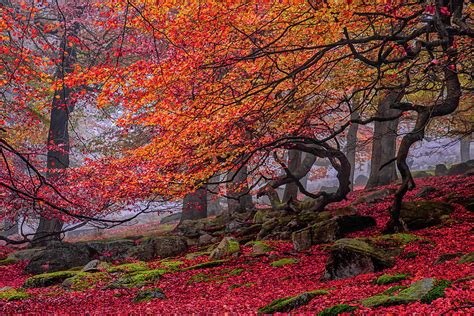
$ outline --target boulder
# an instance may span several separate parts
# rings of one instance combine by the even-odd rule
[[[272,251],[272,248],[270,246],[263,242],[259,241],[254,241],[256,242],[252,242],[252,255],[259,256],[257,255],[262,255],[271,251]]]
[[[447,173],[447,175],[451,176],[456,175],[461,175],[465,173],[471,169],[470,163],[466,162],[462,162],[462,163],[452,165],[449,169]]]
[[[424,186],[420,191],[416,196],[416,197],[421,198],[425,198],[429,196],[429,195],[434,193],[437,192],[437,189],[431,186]]]
[[[383,250],[379,249],[360,239],[340,239],[332,246],[330,256],[326,264],[326,270],[323,279],[327,279],[334,280],[348,278],[356,276],[360,274],[377,272],[389,267],[393,266],[393,261],[390,255]]]
[[[400,216],[410,230],[420,229],[440,224],[446,219],[447,219],[454,209],[452,205],[443,202],[429,201],[416,201],[414,202],[403,202],[401,209]]]
[[[159,236],[157,237],[151,237],[144,240],[139,244],[131,248],[126,254],[129,257],[134,257],[140,260],[147,261],[151,260],[158,257],[163,258],[169,257],[173,257],[181,254],[188,249],[186,238],[178,236]]]
[[[97,255],[96,251],[83,244],[78,244],[55,242],[43,250],[35,254],[31,259],[25,268],[25,272],[29,274],[35,274],[67,270],[76,267],[84,266],[86,264]]]
[[[340,235],[339,226],[336,219],[331,219],[317,223],[312,226],[312,242],[315,244],[323,243],[327,243],[335,241]]]
[[[309,303],[314,297],[328,294],[328,290],[316,290],[302,293],[295,296],[291,296],[278,299],[274,300],[269,304],[259,309],[258,312],[260,314],[271,314],[279,312],[288,312],[292,310],[305,305]]]
[[[295,232],[293,232],[292,237],[293,246],[296,251],[302,251],[308,249],[312,246],[312,231],[311,227],[309,227]]]
[[[131,240],[127,239],[118,239],[116,240],[90,241],[75,243],[78,245],[87,247],[91,249],[98,254],[97,259],[109,262],[120,260],[127,258],[127,251],[135,246],[135,242]]]
[[[37,254],[41,252],[46,248],[42,247],[40,248],[31,248],[27,249],[19,250],[9,255],[8,258],[11,258],[22,261],[23,260],[30,260]]]
[[[200,236],[199,235],[198,244],[201,245],[205,245],[211,243],[214,237],[206,233]]]
[[[83,272],[99,272],[100,270],[101,261],[100,261],[96,259],[87,263],[82,269]]]
[[[224,237],[217,247],[213,250],[209,256],[210,261],[211,260],[219,260],[227,256],[231,255],[236,254],[240,251],[240,247],[239,242],[235,239],[231,237]]]
[[[445,164],[437,164],[435,167],[435,176],[446,176],[448,173],[448,169]]]

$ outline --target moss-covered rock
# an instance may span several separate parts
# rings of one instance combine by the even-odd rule
[[[8,301],[21,300],[29,298],[30,296],[29,294],[20,289],[18,289],[8,288],[10,289],[0,290],[0,299],[6,300]]]
[[[444,263],[444,262],[452,260],[461,256],[462,256],[462,253],[460,252],[456,252],[458,253],[448,253],[440,255],[438,259],[434,262],[434,265],[438,265]]]
[[[25,280],[23,287],[26,288],[33,288],[46,287],[62,283],[65,280],[74,276],[79,272],[75,271],[57,271],[59,272],[46,273],[33,276]]]
[[[278,312],[288,312],[294,309],[302,306],[307,304],[315,297],[321,295],[325,295],[329,293],[325,290],[316,290],[302,293],[295,296],[291,296],[278,299],[273,301],[269,304],[259,309],[258,312],[264,314],[270,314]]]
[[[338,304],[325,309],[321,311],[316,315],[319,316],[335,316],[339,315],[343,313],[349,313],[353,312],[358,309],[358,307],[345,304]]]
[[[115,280],[112,284],[107,287],[111,288],[136,288],[152,284],[159,280],[161,276],[167,272],[166,270],[162,269],[155,269],[153,270],[137,271],[130,273],[126,274]]]
[[[147,301],[146,302],[153,300],[151,299],[166,299],[166,296],[161,288],[154,288],[152,289],[139,290],[136,294],[133,300],[135,303]]]
[[[414,201],[412,202],[403,202],[401,207],[400,216],[406,224],[410,230],[414,230],[428,227],[440,224],[446,219],[450,217],[448,216],[453,212],[454,208],[452,205],[447,203],[434,201]]]
[[[222,283],[227,279],[230,277],[234,276],[238,276],[245,271],[244,270],[243,268],[236,268],[234,269],[223,269],[214,274],[215,273],[203,273],[205,272],[198,273],[190,277],[188,284],[194,283],[205,282],[213,282]]]
[[[67,279],[63,281],[62,285],[67,289],[75,291],[83,291],[89,289],[97,284],[97,283],[110,281],[111,277],[107,273],[101,272],[95,273],[79,272],[74,276]]]
[[[108,268],[107,267],[107,272],[112,273],[131,272],[148,270],[149,269],[148,265],[144,262],[139,262],[123,264],[116,266],[112,266]]]
[[[210,261],[211,260],[219,260],[227,256],[234,255],[232,254],[237,254],[240,250],[240,246],[239,242],[235,239],[231,237],[224,237],[217,247],[213,250],[209,256]]]
[[[422,297],[421,302],[425,303],[430,304],[432,301],[445,296],[445,289],[449,287],[451,284],[451,282],[447,280],[437,280],[434,288],[431,289],[427,294]]]
[[[0,262],[0,266],[5,266],[14,264],[18,262],[18,260],[14,258],[10,257],[6,257],[8,258],[1,259]]]
[[[393,286],[389,288],[383,292],[382,293],[382,294],[391,295],[396,293],[408,287],[406,286],[396,285],[398,286]]]
[[[474,252],[471,252],[462,256],[461,257],[457,263],[460,264],[470,263],[474,262]]]
[[[372,239],[375,243],[381,242],[386,243],[393,245],[398,245],[402,246],[410,243],[416,241],[422,240],[422,238],[416,235],[407,233],[398,233],[394,234],[388,234],[376,237]]]
[[[273,250],[273,248],[266,243],[261,241],[251,241],[244,244],[247,246],[251,246],[252,248],[252,255],[259,255],[264,254]]]
[[[389,274],[385,274],[380,276],[374,281],[375,284],[382,285],[394,283],[407,279],[410,275],[408,274],[395,274],[393,275]]]
[[[277,260],[270,263],[271,266],[274,267],[280,267],[292,264],[294,264],[298,263],[298,260],[294,258],[283,258],[278,260]]]
[[[180,266],[184,264],[184,262],[182,261],[177,260],[175,261],[167,260],[164,260],[160,261],[160,266],[161,266],[171,271],[175,271],[179,269]]]
[[[185,255],[185,259],[188,260],[193,260],[199,257],[206,256],[210,255],[211,251],[198,251],[200,252],[196,252],[190,253]]]
[[[183,270],[190,270],[203,269],[217,267],[223,265],[228,260],[216,260],[212,261],[209,261],[198,264],[186,268]]]

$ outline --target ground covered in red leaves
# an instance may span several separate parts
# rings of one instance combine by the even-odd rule
[[[0,314],[31,313],[82,313],[95,314],[162,313],[195,314],[222,313],[233,313],[256,314],[258,309],[279,298],[319,289],[327,289],[329,294],[316,297],[308,304],[292,311],[292,313],[314,314],[335,304],[348,304],[360,307],[355,314],[451,314],[458,313],[474,315],[472,288],[474,284],[473,278],[459,282],[459,280],[473,275],[473,263],[459,264],[457,258],[435,265],[435,261],[442,255],[459,252],[464,254],[474,251],[472,236],[474,214],[458,204],[453,203],[455,210],[451,220],[446,224],[412,232],[422,238],[407,245],[393,268],[377,273],[359,275],[353,278],[334,281],[320,281],[328,256],[327,245],[315,245],[308,251],[298,253],[294,251],[290,242],[276,241],[270,243],[274,248],[272,259],[267,256],[253,257],[249,255],[250,247],[243,247],[243,254],[218,267],[198,270],[179,271],[166,274],[155,284],[147,287],[160,287],[166,295],[167,300],[155,299],[148,302],[136,303],[132,301],[137,289],[104,289],[100,284],[85,291],[68,291],[59,286],[27,290],[33,297],[24,300],[12,301],[0,300]],[[407,285],[417,280],[428,277],[456,281],[445,291],[445,297],[436,299],[431,304],[417,303],[371,309],[360,306],[360,300],[382,292],[393,285],[375,285],[372,280],[385,273],[409,273],[411,277],[396,285]],[[432,177],[418,180],[418,188],[408,194],[407,199],[414,200],[423,186],[432,186],[438,189],[423,199],[445,201],[454,196],[473,196],[472,187],[474,177]],[[370,230],[353,234],[352,236],[377,236],[388,219],[387,209],[390,202],[389,196],[382,202],[371,206],[363,204],[358,206],[358,213],[373,216],[377,219],[377,227]],[[12,265],[0,267],[0,287],[10,286],[16,288],[21,287],[27,276],[22,274],[23,262]],[[295,258],[299,262],[281,267],[273,267],[268,264],[276,258]],[[185,262],[181,268],[206,261],[206,256],[190,260],[175,258]],[[350,195],[348,200],[332,207],[339,207],[349,203],[360,193],[356,192]],[[239,276],[228,272],[240,268],[244,270]],[[149,263],[152,268],[158,261]],[[405,254],[417,254],[414,258]],[[201,279],[192,276],[200,274]]]

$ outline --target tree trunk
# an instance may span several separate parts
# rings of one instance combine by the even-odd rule
[[[461,162],[465,162],[469,160],[470,160],[470,151],[471,139],[470,135],[467,137],[465,137],[461,138],[460,143],[460,150]]]
[[[371,170],[366,189],[389,184],[395,181],[397,177],[395,161],[388,164],[385,164],[396,157],[396,148],[397,130],[399,122],[399,118],[394,120],[381,122],[376,121],[374,124],[374,131],[372,147],[371,164]],[[376,116],[385,118],[395,116],[399,114],[400,110],[390,108],[392,104],[399,103],[403,96],[403,92],[397,91],[390,91],[381,101],[378,107]],[[384,165],[383,169],[379,169]]]
[[[191,193],[189,193],[184,197],[182,210],[182,214],[180,224],[185,220],[194,220],[208,217],[207,216],[207,190],[205,186],[204,186]]]
[[[347,140],[346,155],[349,162],[351,166],[350,175],[350,187],[352,191],[354,182],[354,178],[356,158],[357,135],[359,124],[354,123],[350,125],[347,136]],[[351,120],[359,119],[359,114],[355,109],[351,114]]]
[[[227,180],[232,181],[227,183],[226,190],[227,199],[228,207],[228,213],[231,214],[237,212],[244,212],[249,209],[253,208],[252,196],[249,193],[249,189],[247,180],[248,174],[248,170],[247,166],[243,166],[237,173],[233,172],[228,172]]]
[[[293,174],[299,169],[301,165],[302,153],[301,151],[295,150],[289,150],[288,153],[288,161],[287,165],[290,172]],[[287,183],[285,186],[284,194],[282,202],[286,203],[286,202],[290,201],[290,199],[294,200],[297,198],[298,190],[298,186],[296,182],[290,182],[292,183]]]
[[[70,145],[68,129],[69,116],[73,109],[70,99],[71,89],[63,85],[62,88],[55,91],[52,103],[50,126],[48,136],[47,171],[46,178],[53,179],[58,175],[57,171],[65,169],[69,167],[69,155]],[[31,243],[35,246],[44,246],[55,240],[59,240],[63,225],[62,220],[55,218],[40,217],[39,225]],[[73,72],[73,66],[76,61],[76,45],[68,46],[68,36],[76,36],[79,27],[76,23],[72,28],[70,34],[66,33],[61,43],[61,49],[63,52],[62,61],[58,68],[58,79],[64,78],[66,74]]]

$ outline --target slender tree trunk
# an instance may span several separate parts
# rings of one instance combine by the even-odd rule
[[[248,176],[248,170],[247,166],[243,166],[237,173],[231,172],[228,173],[227,179],[232,181],[227,183],[226,190],[227,199],[228,207],[228,213],[231,214],[237,212],[245,212],[245,211],[253,208],[253,204],[252,197],[249,193],[249,189],[247,180]]]
[[[352,191],[354,182],[354,178],[356,159],[357,136],[358,129],[360,124],[351,124],[348,131],[347,138],[346,156],[351,166],[350,175],[350,187]],[[359,119],[359,114],[356,110],[351,113],[351,120]]]
[[[465,137],[461,138],[460,143],[460,150],[461,162],[465,162],[469,160],[470,160],[470,154],[471,138],[469,134],[469,137]]]
[[[287,165],[290,172],[293,174],[300,168],[301,164],[302,156],[302,152],[297,150],[289,150],[288,153],[288,161]],[[286,183],[282,202],[286,203],[286,202],[290,201],[290,199],[294,200],[297,198],[298,190],[298,186],[296,182]]]
[[[394,120],[374,123],[374,130],[371,161],[371,171],[366,188],[370,189],[378,186],[390,184],[395,181],[397,177],[395,161],[385,165],[387,162],[395,158],[396,154],[396,148],[397,130],[399,122],[399,118]],[[391,117],[399,114],[400,110],[390,108],[392,104],[399,103],[403,96],[403,92],[397,91],[391,91],[380,101],[377,111],[377,117]],[[384,165],[383,169],[379,169]]]
[[[191,193],[188,193],[184,198],[183,203],[182,214],[180,223],[186,220],[194,220],[208,217],[207,216],[207,190],[205,186],[204,186]]]
[[[46,178],[53,179],[58,176],[58,171],[65,169],[69,167],[69,157],[70,143],[68,131],[69,116],[73,109],[70,99],[71,90],[67,87],[63,85],[61,89],[55,91],[52,103],[50,126],[48,136],[47,171]],[[35,246],[44,246],[55,240],[59,240],[63,225],[61,219],[53,218],[40,217],[39,225],[31,243]],[[78,31],[79,25],[75,24],[72,28],[70,33],[66,33],[61,43],[61,49],[63,52],[62,61],[58,68],[58,78],[63,79],[67,73],[73,72],[73,66],[76,61],[76,45],[68,46],[68,36],[76,36]]]

